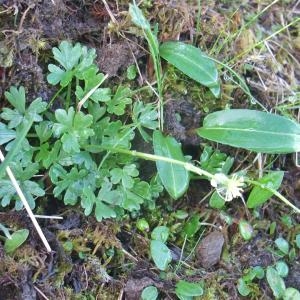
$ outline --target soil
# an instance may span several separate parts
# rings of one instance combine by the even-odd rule
[[[53,250],[49,255],[44,248],[29,219],[24,211],[17,212],[8,208],[0,213],[0,223],[12,228],[27,228],[31,231],[27,242],[12,255],[6,255],[0,242],[0,300],[75,299],[125,299],[130,300],[139,299],[143,289],[152,284],[161,291],[161,299],[177,299],[174,293],[176,281],[183,279],[194,281],[204,280],[209,295],[206,299],[249,299],[239,296],[236,285],[237,279],[243,275],[243,270],[256,266],[266,267],[274,264],[278,259],[271,250],[276,237],[283,236],[292,241],[299,232],[300,215],[290,215],[295,225],[289,227],[283,218],[290,214],[290,209],[273,200],[259,210],[260,220],[254,220],[255,238],[247,243],[238,234],[238,221],[250,217],[241,202],[232,202],[223,214],[210,208],[205,197],[211,188],[203,179],[196,179],[185,196],[173,205],[171,210],[184,209],[192,213],[199,212],[205,221],[222,229],[222,233],[208,227],[201,231],[202,239],[193,256],[187,261],[188,267],[175,275],[167,273],[160,274],[149,258],[149,237],[136,231],[134,218],[120,222],[108,221],[97,222],[94,217],[85,217],[80,208],[64,206],[50,194],[47,203],[40,203],[45,215],[63,215],[63,220],[41,220],[40,224]],[[55,91],[46,82],[47,66],[51,61],[51,49],[63,40],[81,43],[96,50],[98,55],[97,62],[101,71],[108,74],[112,84],[124,80],[127,67],[138,62],[142,76],[136,83],[138,87],[146,81],[152,81],[151,62],[142,36],[136,36],[128,14],[128,1],[107,1],[110,11],[105,6],[103,1],[81,0],[1,0],[0,8],[0,107],[8,105],[3,94],[11,85],[24,86],[29,99],[40,97],[49,102]],[[234,5],[229,1],[204,1],[200,17],[201,34],[197,33],[197,1],[179,1],[149,1],[148,16],[152,23],[159,22],[160,40],[180,38],[189,41],[193,35],[201,49],[210,50],[218,38],[227,30],[234,33],[252,16],[272,1],[238,1]],[[299,58],[299,23],[269,45],[271,50],[260,57],[258,51],[241,57],[236,64],[236,71],[244,77],[252,94],[267,109],[274,107],[300,83]],[[235,107],[246,107],[251,105],[241,88],[228,80],[228,74],[221,73],[224,98],[214,101],[205,88],[195,91],[195,86],[184,78],[189,93],[182,91],[177,83],[183,78],[167,79],[168,86],[165,109],[165,131],[182,143],[185,154],[197,159],[204,142],[194,133],[207,112],[230,106]],[[256,39],[255,34],[270,33],[273,24],[289,22],[299,14],[294,1],[280,1],[256,20],[262,32],[250,28],[224,49],[216,53],[222,61],[241,54]],[[279,168],[285,170],[285,180],[280,190],[300,208],[300,169],[295,165],[291,156],[274,157],[274,169]],[[290,269],[285,285],[300,289],[300,272],[299,249],[297,249],[294,261],[287,259]],[[235,167],[252,164],[254,156],[220,146],[222,151],[236,158]],[[260,288],[251,299],[272,299],[272,293],[265,281],[259,281]],[[183,241],[175,238],[170,245],[175,261],[179,263]],[[160,201],[161,216],[166,218],[172,213],[165,208],[171,206],[165,195]],[[276,222],[276,232],[271,234],[266,230],[272,222]],[[69,238],[74,242],[73,250],[67,250]],[[233,219],[231,226],[226,222],[225,214]],[[112,22],[110,12],[116,18],[118,25]],[[137,145],[137,149],[147,148],[147,145]],[[149,212],[145,212],[145,217],[154,218]],[[238,13],[229,19],[236,8]],[[276,51],[277,64],[272,55]],[[111,257],[108,252],[113,250],[115,254]],[[167,219],[173,226],[176,221]]]

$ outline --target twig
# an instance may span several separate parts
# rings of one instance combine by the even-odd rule
[[[63,219],[63,217],[59,216],[53,216],[43,215],[39,215],[35,214],[35,216],[34,214],[35,218],[46,219]]]
[[[26,210],[35,228],[46,248],[48,252],[52,251],[50,246],[39,225],[27,201],[16,179],[9,166],[6,166],[6,171],[16,191]],[[3,163],[5,159],[5,158],[0,148],[0,159]]]
[[[104,4],[105,8],[107,11],[107,12],[109,15],[113,23],[117,24],[118,23],[116,19],[110,9],[106,1],[107,0],[102,0],[103,4]]]
[[[82,100],[78,103],[77,108],[78,113],[81,109],[81,108],[83,105],[88,99],[97,89],[108,77],[108,74],[106,74],[95,87],[92,88],[82,99]]]
[[[50,300],[40,289],[35,286],[33,286],[36,291],[46,300]]]

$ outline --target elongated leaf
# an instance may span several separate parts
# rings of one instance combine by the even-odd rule
[[[200,49],[188,44],[181,42],[171,42],[166,42],[161,45],[159,50],[162,57],[177,68],[182,72],[191,78],[203,85],[209,87],[212,93],[217,97],[219,96],[220,92],[220,85],[218,79],[218,72],[214,62],[210,59]]]
[[[252,190],[249,196],[247,201],[247,205],[249,208],[253,208],[263,204],[264,203],[273,195],[272,192],[269,191],[258,186],[255,186]],[[273,189],[277,190],[280,186],[283,179],[284,173],[283,171],[277,171],[269,173],[257,181]]]
[[[172,163],[161,161],[157,161],[156,164],[159,176],[164,186],[173,199],[177,199],[184,194],[188,187],[189,183],[189,174],[187,170],[183,167]],[[154,131],[153,136],[153,145],[155,154],[169,158],[175,159],[181,161],[185,161],[181,148],[181,145],[172,137],[164,137],[160,131]]]
[[[219,111],[208,115],[204,121],[203,127],[198,129],[197,132],[201,137],[217,142],[229,145],[235,147],[242,148],[257,152],[278,154],[283,153],[288,153],[300,151],[300,125],[287,118],[273,114],[259,111],[243,109],[234,109],[230,110]]]

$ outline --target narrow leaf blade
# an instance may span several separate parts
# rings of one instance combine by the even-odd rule
[[[201,137],[217,142],[229,145],[234,147],[243,148],[251,151],[276,154],[296,152],[300,151],[300,125],[287,118],[273,114],[259,111],[243,109],[232,109],[230,110],[219,111],[208,115],[204,121],[203,127],[198,129],[197,132]]]
[[[161,161],[157,161],[156,164],[159,176],[164,186],[173,199],[177,199],[184,194],[188,187],[189,183],[189,174],[187,170],[183,167],[172,163]],[[181,148],[181,146],[174,138],[170,137],[164,137],[160,131],[154,131],[153,138],[154,154],[174,159],[181,161],[185,161]]]

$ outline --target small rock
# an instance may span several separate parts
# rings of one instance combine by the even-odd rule
[[[209,233],[200,243],[196,250],[196,255],[198,259],[199,263],[203,268],[207,269],[213,266],[219,262],[222,251],[222,249],[224,242],[224,238],[221,232],[217,231],[216,231]]]

